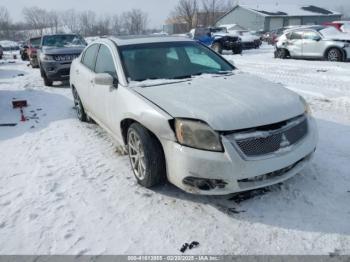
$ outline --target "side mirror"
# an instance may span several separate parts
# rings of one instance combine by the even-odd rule
[[[115,82],[114,78],[109,74],[107,73],[98,73],[100,74],[96,74],[94,78],[94,83],[97,85],[114,86]]]

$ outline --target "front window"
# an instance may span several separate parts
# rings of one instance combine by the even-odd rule
[[[142,81],[150,79],[176,79],[189,78],[192,76],[204,74],[226,74],[233,71],[234,67],[214,52],[207,48],[195,42],[172,42],[168,43],[144,44],[121,46],[120,49],[121,56],[125,69],[127,77],[129,81]]]
[[[42,45],[46,47],[69,47],[80,46],[84,46],[87,44],[86,43],[83,38],[77,35],[51,35],[49,36],[44,36],[43,39],[43,43]]]

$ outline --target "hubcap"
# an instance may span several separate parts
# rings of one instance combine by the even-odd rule
[[[335,50],[331,50],[330,52],[329,50],[328,59],[331,61],[338,61],[338,52]]]
[[[146,168],[144,154],[143,145],[142,147],[141,141],[138,135],[135,131],[131,130],[129,134],[128,143],[128,147],[129,155],[133,171],[138,179],[142,180],[145,178],[146,174]]]

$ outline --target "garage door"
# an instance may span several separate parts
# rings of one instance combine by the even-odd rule
[[[271,18],[270,21],[270,30],[279,29],[277,28],[282,28],[283,26],[283,18]]]
[[[301,19],[299,18],[289,18],[289,25],[301,25]]]

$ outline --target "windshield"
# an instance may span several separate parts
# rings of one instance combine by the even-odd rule
[[[324,36],[331,35],[342,34],[339,30],[332,26],[331,26],[320,30],[319,32]]]
[[[37,38],[33,39],[30,39],[30,45],[34,48],[38,48],[40,47],[41,39],[42,38]]]
[[[122,61],[129,81],[142,81],[150,79],[175,79],[190,78],[191,76],[205,74],[226,74],[231,72],[235,68],[214,52],[198,43],[194,42],[168,42],[170,43],[143,44],[123,46],[120,47]]]
[[[81,46],[85,46],[86,44],[83,38],[77,35],[53,35],[51,36],[44,36],[43,39],[43,46],[52,47],[62,47]]]

